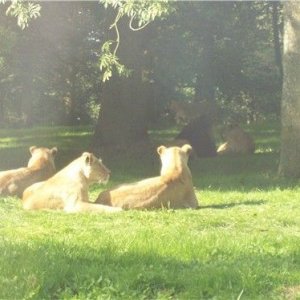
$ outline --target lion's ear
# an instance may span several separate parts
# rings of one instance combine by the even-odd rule
[[[30,153],[33,154],[34,150],[38,147],[35,146],[31,146],[29,149]]]
[[[55,156],[58,150],[57,147],[53,147],[50,151],[53,156]]]
[[[165,151],[166,147],[162,145],[163,146],[159,146],[157,149],[157,153],[160,155]]]
[[[191,154],[192,150],[193,150],[191,145],[187,144],[186,144],[181,147],[182,151],[183,151],[189,155]]]
[[[87,165],[91,165],[93,161],[93,157],[92,153],[86,152],[85,152],[81,155],[84,157],[85,161],[85,162]]]

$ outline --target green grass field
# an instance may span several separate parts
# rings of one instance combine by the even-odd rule
[[[34,212],[23,211],[19,199],[10,197],[0,198],[0,299],[296,299],[300,299],[300,188],[298,180],[288,180],[277,177],[279,153],[279,125],[275,123],[263,123],[246,129],[254,135],[257,145],[256,155],[250,156],[191,160],[190,165],[201,209],[197,210],[128,211],[113,215],[79,214],[67,214],[52,211]],[[0,170],[25,165],[29,157],[28,146],[58,146],[57,165],[59,169],[88,147],[92,130],[88,128],[69,128],[56,127],[21,130],[0,130]],[[106,156],[103,162],[113,171],[108,187],[158,174],[160,166],[159,159],[155,155],[146,159],[140,159]],[[171,138],[175,130],[152,130],[151,135],[156,142]],[[94,185],[90,191],[91,200],[95,199],[104,186]]]

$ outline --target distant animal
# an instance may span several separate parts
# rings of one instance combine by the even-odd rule
[[[39,181],[46,180],[54,174],[56,170],[54,160],[54,158],[57,152],[57,148],[55,147],[51,149],[45,148],[43,147],[39,148],[35,146],[31,146],[29,150],[31,154],[31,157],[28,163],[27,167],[4,171],[0,171],[0,195],[7,196],[16,196],[21,197],[24,190],[29,186]]]
[[[216,147],[212,132],[212,127],[211,122],[208,117],[202,116],[203,117],[198,117],[194,119],[182,129],[180,133],[174,138],[177,140],[187,140],[192,147],[194,151],[198,157],[216,157]]]
[[[194,191],[191,172],[187,164],[189,155],[193,148],[187,144],[180,147],[171,147],[159,146],[157,150],[161,160],[162,165],[160,175],[156,177],[146,179],[134,183],[121,185],[121,186],[103,192],[102,191],[95,202],[116,207],[121,207],[124,209],[148,209],[171,208],[175,209],[182,208],[194,208],[198,207],[198,202]]]
[[[224,139],[225,137],[226,142],[222,144],[218,147],[217,152],[218,155],[237,154],[253,154],[255,150],[255,144],[251,136],[238,126],[232,126],[224,135]]]
[[[212,120],[216,117],[217,113],[217,111],[216,106],[207,101],[201,102],[178,101],[174,100],[170,102],[169,107],[170,112],[174,115],[174,118],[177,124],[186,124],[193,120],[194,119],[200,117],[205,116]]]
[[[29,187],[24,191],[22,200],[23,208],[27,210],[34,210],[49,209],[62,210],[66,212],[114,212],[121,211],[121,209],[102,205],[89,202],[88,195],[88,187],[91,183],[98,182],[106,183],[109,179],[110,173],[109,169],[97,158],[92,153],[84,152],[80,157],[76,159],[52,177],[45,181],[37,183]]]

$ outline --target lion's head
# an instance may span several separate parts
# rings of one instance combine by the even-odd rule
[[[55,167],[54,158],[57,152],[57,148],[55,147],[51,149],[46,148],[44,147],[40,147],[32,146],[29,148],[30,154],[31,152],[31,157],[28,163],[28,167],[31,168],[41,168],[45,166],[50,166],[55,171]]]
[[[174,160],[180,157],[180,161],[185,162],[183,163],[187,164],[189,156],[192,152],[192,148],[189,144],[185,144],[181,147],[174,146],[172,147],[158,146],[157,151],[160,156],[163,165],[167,165],[174,164]]]
[[[161,174],[163,176],[167,175],[171,178],[170,179],[174,177],[174,178],[178,176],[178,173],[180,173],[184,170],[188,170],[188,165],[187,167],[189,156],[192,152],[192,147],[188,144],[186,144],[181,147],[170,147],[168,148],[164,146],[157,147],[157,151],[160,156],[161,162],[162,163]]]
[[[109,179],[111,171],[103,164],[101,159],[99,159],[92,154],[93,153],[84,152],[81,157],[82,157],[84,163],[83,167],[83,171],[86,178],[91,182],[107,183]]]

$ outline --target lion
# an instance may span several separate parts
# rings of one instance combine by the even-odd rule
[[[122,185],[116,188],[102,192],[97,198],[96,203],[108,205],[115,207],[121,207],[124,209],[147,209],[170,208],[176,209],[181,208],[198,208],[198,202],[194,191],[191,172],[187,165],[189,155],[192,150],[192,146],[186,144],[181,147],[172,147],[158,146],[157,151],[160,156],[162,166],[160,176],[146,179],[135,183]]]
[[[23,194],[22,201],[23,208],[27,210],[36,210],[47,209],[62,210],[69,213],[76,212],[115,212],[120,211],[123,209],[110,207],[105,205],[90,203],[88,197],[88,189],[89,185],[96,182],[105,183],[109,180],[110,174],[110,170],[103,164],[101,160],[95,157],[93,153],[84,152],[81,156],[73,161],[59,172],[45,181],[36,183],[25,190]]]
[[[28,163],[27,167],[18,168],[18,169],[4,171],[0,172],[0,195],[7,196],[16,196],[21,197],[24,190],[31,185],[39,181],[45,180],[55,174],[56,170],[54,160],[54,158],[57,152],[57,148],[55,147],[51,149],[45,148],[43,147],[39,148],[35,146],[31,146],[29,150],[31,154],[31,157]]]
[[[223,144],[219,146],[217,150],[217,154],[219,155],[236,154],[253,154],[255,150],[255,144],[251,136],[238,126],[235,126],[230,129],[229,130],[224,136],[227,141]]]

